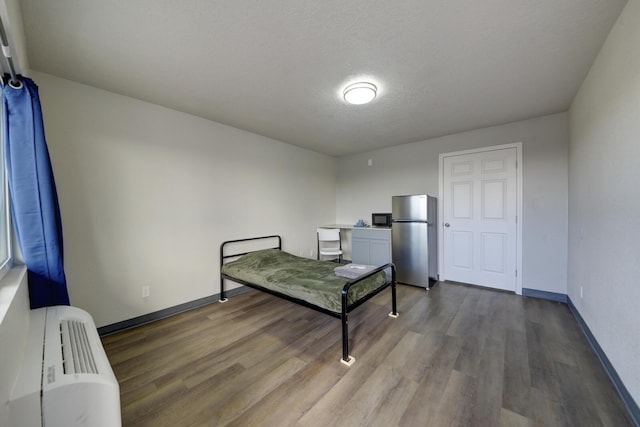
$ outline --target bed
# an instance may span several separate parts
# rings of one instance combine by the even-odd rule
[[[282,250],[282,238],[278,235],[267,236],[225,241],[220,245],[220,302],[226,302],[225,279],[251,287],[340,319],[342,326],[342,363],[350,367],[355,362],[355,358],[349,354],[348,329],[348,313],[388,287],[391,288],[392,311],[388,315],[395,319],[398,315],[396,307],[396,272],[394,264],[390,263],[376,268],[354,279],[337,276],[333,270],[339,265],[330,261],[320,261],[295,256]],[[252,245],[250,250],[246,250],[247,245]]]

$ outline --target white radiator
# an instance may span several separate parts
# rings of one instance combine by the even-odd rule
[[[31,314],[28,343],[22,368],[9,403],[9,412],[12,427],[27,427],[31,426],[58,427],[85,426],[90,427],[121,427],[119,387],[103,348],[92,318],[88,313],[75,307],[57,306],[33,310]]]

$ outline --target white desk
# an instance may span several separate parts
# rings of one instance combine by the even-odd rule
[[[373,263],[382,265],[391,262],[391,229],[388,227],[372,227],[368,226],[362,227],[346,224],[331,224],[318,227],[320,228],[341,229],[341,241],[343,253],[343,259],[350,260],[357,263],[364,264],[371,264]],[[357,236],[354,241],[352,230],[356,232]]]

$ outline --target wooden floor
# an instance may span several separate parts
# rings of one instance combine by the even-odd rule
[[[349,368],[340,363],[341,348],[340,321],[255,290],[235,297],[224,304],[215,304],[104,338],[104,346],[120,384],[123,426],[530,426],[633,426],[622,402],[566,305],[453,283],[440,283],[430,291],[402,285],[398,289],[399,319],[389,318],[391,292],[384,292],[350,314],[351,354],[358,360]]]

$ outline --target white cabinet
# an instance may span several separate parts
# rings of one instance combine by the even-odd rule
[[[352,247],[352,262],[356,264],[360,264],[380,266],[391,262],[391,229],[385,228],[354,228],[352,231],[351,241]]]

